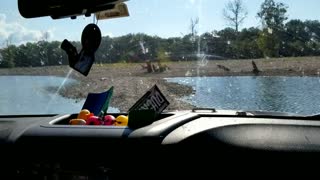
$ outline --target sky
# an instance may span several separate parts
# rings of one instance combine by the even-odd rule
[[[130,33],[137,33],[142,32],[151,35],[156,35],[164,38],[182,36],[190,32],[189,28],[191,19],[199,18],[198,33],[209,32],[216,30],[220,30],[228,27],[228,23],[224,19],[222,13],[225,6],[229,0],[129,0],[127,3],[130,15],[129,17],[119,18],[107,20],[102,20],[97,23],[100,28],[103,36],[108,35],[112,37],[120,36]],[[17,0],[0,0],[0,47],[5,45],[8,39],[11,44],[20,44],[31,41],[37,41],[42,39],[44,33],[47,33],[50,41],[55,40],[61,41],[64,39],[79,41],[81,37],[81,32],[86,25],[93,22],[93,17],[78,16],[76,20],[66,19],[53,20],[49,17],[26,19],[20,15],[17,4]],[[287,0],[283,1],[288,7],[288,15],[289,19],[299,19],[304,20],[308,19],[315,20],[320,20],[320,13],[319,9],[320,5],[320,0]],[[251,27],[259,27],[260,23],[256,15],[260,8],[260,6],[264,0],[243,0],[245,6],[249,14],[240,28]],[[279,2],[279,0],[274,1]]]

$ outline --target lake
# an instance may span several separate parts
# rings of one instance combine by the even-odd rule
[[[250,110],[259,110],[285,112],[296,113],[306,115],[320,113],[320,78],[316,77],[253,77],[193,77],[171,78],[166,78],[168,81],[190,86],[194,89],[194,94],[184,97],[183,100],[192,104],[198,107],[210,107],[218,109]]]
[[[183,77],[181,78],[166,78],[168,81],[190,86],[194,89],[194,93],[181,99],[199,107],[210,107],[218,109],[251,110],[259,110],[298,113],[306,115],[320,113],[320,78],[316,77]],[[0,92],[0,114],[4,115],[21,114],[57,114],[76,113],[80,111],[84,103],[84,99],[77,100],[65,98],[61,96],[56,92],[48,91],[48,87],[55,87],[54,89],[68,85],[79,83],[75,80],[61,77],[45,76],[0,76],[0,81],[1,85]],[[119,112],[118,109],[110,107],[108,112]]]
[[[54,89],[61,87],[78,83],[77,81],[72,79],[68,78],[49,76],[0,76],[0,82],[1,86],[0,91],[0,115],[10,115],[33,114],[55,114],[78,113],[81,109],[85,100],[83,99],[77,99],[79,100],[65,98],[59,95],[58,92],[54,92],[48,91],[48,87],[55,87]],[[110,107],[108,111],[111,112],[118,112],[119,110],[115,108]]]

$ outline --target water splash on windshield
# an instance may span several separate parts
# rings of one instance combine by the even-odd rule
[[[146,50],[145,46],[144,48],[144,43],[141,41],[139,41],[139,44],[142,50],[142,53],[145,54],[147,53]]]
[[[64,86],[66,82],[69,78],[73,71],[74,70],[70,68],[70,69],[67,75],[63,81],[62,82],[55,94],[57,95],[60,91],[63,86]]]
[[[200,68],[206,65],[207,61],[206,58],[205,53],[202,52],[201,43],[201,36],[198,36],[197,41],[197,76],[199,79],[201,75],[200,72]],[[199,22],[203,19],[202,9],[203,7],[203,1],[201,0],[197,3],[199,3],[197,7]],[[199,23],[198,30],[199,34],[203,34],[202,29],[201,23]],[[197,79],[196,88],[197,90],[200,86],[199,82]]]
[[[47,105],[46,107],[46,111],[48,111],[48,108],[51,107],[51,103],[55,100],[58,95],[59,97],[59,93],[60,91],[64,86],[69,79],[69,78],[73,71],[74,70],[70,68],[68,73],[66,77],[64,79],[55,93],[51,96],[50,100]]]

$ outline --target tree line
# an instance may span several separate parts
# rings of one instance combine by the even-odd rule
[[[223,11],[223,14],[230,27],[217,31],[207,32],[199,35],[197,31],[198,19],[191,19],[190,33],[180,37],[163,38],[156,36],[151,36],[142,33],[134,34],[129,34],[118,37],[111,37],[107,36],[103,37],[99,50],[96,53],[96,63],[138,62],[144,62],[147,60],[163,60],[179,61],[196,60],[200,58],[215,59],[245,59],[274,57],[320,56],[320,22],[317,20],[306,20],[304,21],[297,19],[288,20],[287,13],[288,8],[285,4],[271,0],[265,0],[262,4],[257,16],[261,21],[261,27],[252,27],[239,30],[241,25],[247,16],[247,12],[241,0],[233,0],[228,3]],[[60,65],[68,65],[67,54],[60,47],[61,42],[57,41],[50,42],[43,40],[35,43],[31,42],[17,46],[9,44],[0,50],[0,68],[21,67],[30,67]],[[71,42],[80,50],[81,46],[80,42]]]

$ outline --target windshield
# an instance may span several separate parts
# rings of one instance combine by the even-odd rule
[[[28,19],[21,17],[16,0],[0,0],[0,115],[35,114],[55,114],[78,113],[81,109],[88,94],[102,92],[114,87],[108,112],[127,112],[155,83],[170,103],[166,110],[189,110],[195,107],[238,110],[287,112],[308,115],[320,112],[320,23],[319,0],[302,1],[298,0],[163,0],[131,0],[126,2],[130,16],[97,21],[93,14],[89,17],[79,16],[75,19],[67,18],[54,20],[50,17],[44,17]],[[60,47],[65,38],[80,51],[82,47],[81,40],[82,29],[90,23],[96,23],[101,31],[101,43],[95,54],[94,63],[87,77],[69,67],[68,54]]]

